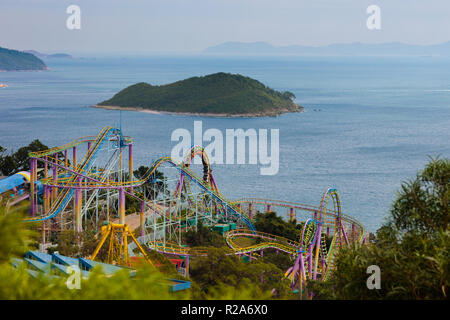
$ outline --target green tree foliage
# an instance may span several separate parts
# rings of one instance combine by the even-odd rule
[[[270,296],[273,289],[277,297],[286,297],[289,293],[289,282],[284,277],[283,271],[272,264],[259,261],[250,263],[246,263],[239,259],[235,254],[231,254],[223,248],[216,248],[210,247],[207,251],[207,256],[194,259],[191,264],[191,276],[199,287],[195,291],[194,295],[198,298],[204,298],[209,295],[216,296],[217,292],[232,287],[235,291],[245,290],[249,296],[248,298],[256,299]]]
[[[338,255],[336,263],[336,272],[330,281],[326,283],[312,283],[310,288],[315,294],[315,298],[328,299],[332,298],[341,299],[448,299],[448,292],[450,276],[450,231],[448,227],[449,207],[450,163],[448,159],[433,159],[413,181],[409,181],[403,184],[392,206],[390,219],[377,232],[375,239],[368,245],[355,245],[341,250]],[[370,265],[376,265],[380,267],[381,273],[381,290],[369,290],[366,285],[366,281],[369,275],[365,272]]]
[[[147,253],[148,256],[154,265],[157,266],[158,270],[166,276],[173,278],[183,278],[183,277],[179,275],[175,266],[165,255],[159,252],[151,250],[150,249]],[[137,248],[135,253],[139,253]]]
[[[88,279],[82,279],[80,289],[68,289],[66,284],[67,278],[63,277],[59,279],[43,275],[37,278],[31,277],[24,268],[15,269],[9,265],[5,265],[0,268],[0,299],[55,300],[112,300],[155,299],[184,299],[189,298],[190,291],[185,291],[175,294],[171,294],[167,285],[167,281],[164,276],[153,268],[147,268],[139,269],[134,277],[130,277],[128,270],[120,271],[111,276],[106,276],[98,269],[94,269]]]
[[[95,250],[103,234],[97,231],[101,229],[99,227],[95,228],[95,226],[87,225],[85,229],[78,237],[74,230],[63,230],[59,232],[56,238],[56,247],[48,250],[52,252],[57,252],[63,255],[73,257],[78,257],[89,258]],[[96,260],[105,261],[107,256],[107,246],[103,246],[96,258]]]
[[[302,228],[302,224],[297,224],[296,220],[290,221],[285,221],[282,217],[278,216],[275,212],[266,212],[264,213],[258,212],[255,217],[255,228],[259,231],[276,235],[295,241],[299,241],[300,233]]]
[[[189,230],[184,234],[184,239],[187,245],[191,247],[207,247],[211,246],[219,248],[222,247],[227,247],[226,241],[223,236],[222,236],[217,232],[212,231],[200,221],[197,226],[197,230],[193,229]]]
[[[226,284],[220,285],[220,282],[210,282],[214,285],[206,289],[208,293],[204,292],[203,281],[198,284],[192,283],[193,289],[170,294],[167,284],[167,276],[149,266],[138,269],[135,276],[131,276],[126,270],[118,272],[111,276],[106,276],[97,268],[92,271],[88,279],[82,279],[80,289],[69,290],[66,283],[67,277],[53,278],[44,274],[35,278],[30,275],[25,267],[14,268],[10,263],[10,259],[14,257],[21,257],[26,252],[30,234],[29,228],[30,224],[22,223],[22,210],[8,212],[3,204],[0,208],[0,262],[0,299],[58,300],[127,299],[196,299],[200,298],[209,299],[263,299],[273,297],[270,288],[275,288],[279,296],[286,292],[286,287],[279,281],[280,271],[275,267],[265,264],[245,264],[237,259],[234,255],[228,257],[222,253],[211,254],[210,261],[215,263],[208,271],[220,266],[219,281],[227,281],[238,286]],[[157,254],[161,259],[168,260],[156,253],[150,257],[158,263]],[[262,273],[265,285],[257,285]],[[208,280],[207,274],[199,280]],[[172,264],[171,277],[175,277]]]
[[[286,221],[274,212],[266,212],[264,213],[258,212],[255,217],[255,228],[259,231],[279,236],[298,242],[303,224],[302,223],[298,224],[296,220],[290,221]],[[275,249],[269,249],[264,251],[263,261],[274,264],[280,269],[285,271],[294,264],[290,256],[283,253],[276,253]]]
[[[75,257],[79,255],[80,249],[76,236],[75,231],[73,230],[64,230],[60,231],[57,237],[57,245],[55,249],[57,252],[63,255],[71,257]]]
[[[258,114],[275,115],[287,111],[295,112],[302,109],[291,100],[296,96],[289,92],[281,93],[270,88],[258,81],[241,75],[225,73],[217,73],[201,77],[195,77],[165,85],[155,86],[145,83],[138,83],[124,89],[118,93],[114,97],[98,104],[108,106],[135,107],[160,111],[202,113],[235,114]]]
[[[432,159],[431,161],[416,179],[403,184],[402,189],[393,205],[391,212],[392,217],[390,221],[393,223],[396,229],[401,232],[416,232],[430,235],[441,230],[447,230],[448,226],[450,197],[450,159]]]
[[[157,170],[156,170],[148,180],[138,187],[134,187],[134,191],[144,195],[147,200],[151,200],[155,199],[164,192],[168,195],[171,191],[167,189],[167,180],[163,173]],[[127,194],[126,199],[127,205],[126,214],[130,214],[135,213],[140,211],[140,202],[135,198]],[[135,178],[139,180],[144,178],[148,172],[149,168],[145,166],[141,166],[133,172]],[[123,178],[126,182],[129,178],[129,174],[125,173]]]
[[[294,265],[295,260],[294,262],[291,258],[290,255],[280,252],[277,253],[275,249],[265,249],[263,253],[263,259],[262,261],[266,263],[271,263],[275,265],[280,269],[285,271],[287,270]]]
[[[25,208],[20,207],[10,208],[8,207],[2,198],[0,198],[0,244],[0,265],[9,261],[13,257],[21,257],[29,248],[31,241],[30,237],[34,234],[32,231],[24,228],[23,215]]]
[[[162,193],[166,190],[166,193],[169,192],[167,189],[167,179],[162,172],[156,170],[149,180],[144,183],[140,188],[140,192],[145,192],[147,199],[152,200],[158,197]],[[134,176],[138,179],[143,179],[150,168],[145,166],[141,166],[136,170],[134,172]]]
[[[294,100],[296,98],[295,94],[291,93],[293,92],[286,91],[283,93],[283,97],[287,99]]]
[[[0,70],[12,71],[33,70],[44,70],[48,68],[43,61],[32,54],[0,47]]]
[[[23,208],[18,208],[9,211],[3,202],[0,206],[0,245],[0,299],[44,299],[48,300],[73,299],[178,299],[189,298],[190,291],[186,291],[170,295],[165,276],[153,268],[149,267],[140,268],[134,277],[131,277],[126,269],[107,278],[100,270],[95,269],[88,279],[82,279],[80,290],[69,290],[66,284],[67,277],[54,278],[44,275],[35,278],[29,275],[25,267],[15,269],[10,262],[11,258],[22,257],[29,248],[31,232],[30,228],[31,224],[23,222]]]
[[[0,174],[7,176],[11,175],[19,171],[30,171],[30,161],[29,152],[35,152],[40,151],[48,149],[48,147],[40,142],[38,139],[35,139],[27,146],[19,148],[16,152],[8,155],[5,148],[0,147]],[[43,163],[38,163],[39,168],[43,167]],[[62,156],[62,153],[59,155]]]

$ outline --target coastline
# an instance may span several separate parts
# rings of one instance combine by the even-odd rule
[[[45,68],[41,69],[18,69],[20,70],[12,69],[10,70],[0,69],[0,72],[39,72],[48,71],[52,70],[50,68],[46,66]]]
[[[289,113],[304,112],[304,107],[299,106],[300,110],[296,111],[291,111],[286,109],[280,112],[274,113],[249,114],[242,114],[210,113],[172,112],[168,111],[162,111],[147,109],[139,107],[127,107],[113,106],[93,105],[89,107],[110,110],[115,110],[130,111],[147,113],[152,114],[180,115],[191,116],[217,117],[234,118],[247,118],[252,117],[250,118],[265,117],[272,117],[280,115],[285,113]]]

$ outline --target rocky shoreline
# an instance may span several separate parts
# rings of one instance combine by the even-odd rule
[[[217,117],[236,118],[244,118],[253,117],[251,118],[260,117],[272,117],[280,115],[285,113],[300,112],[304,112],[304,107],[300,106],[299,107],[298,111],[294,111],[286,109],[282,110],[278,112],[254,114],[238,114],[216,113],[201,113],[179,112],[174,112],[153,110],[137,107],[125,107],[115,106],[97,105],[93,105],[89,107],[95,108],[99,108],[109,110],[116,110],[129,111],[142,112],[152,114],[182,115],[191,116]]]

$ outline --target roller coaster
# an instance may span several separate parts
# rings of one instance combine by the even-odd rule
[[[129,255],[134,255],[137,248],[149,262],[146,252],[153,250],[166,254],[188,257],[207,255],[206,251],[183,246],[183,234],[189,230],[196,230],[199,223],[208,226],[223,224],[233,224],[237,228],[227,232],[224,236],[228,245],[236,255],[249,257],[250,261],[263,256],[263,251],[270,248],[291,256],[294,265],[284,275],[290,279],[292,288],[302,287],[309,279],[325,281],[333,273],[336,254],[340,248],[353,242],[364,242],[365,232],[363,225],[355,219],[341,212],[341,202],[336,189],[326,189],[318,207],[293,202],[255,198],[246,198],[230,201],[219,191],[207,155],[202,147],[193,146],[181,163],[170,157],[162,156],[152,161],[147,170],[135,177],[133,169],[133,138],[123,135],[120,129],[105,126],[98,135],[79,138],[65,145],[38,152],[30,153],[30,216],[25,219],[29,222],[41,222],[45,239],[45,225],[54,230],[72,230],[79,233],[89,226],[98,226],[103,222],[102,235],[97,248],[90,259],[95,259],[101,247],[109,240],[108,259],[110,263],[129,264]],[[302,228],[297,242],[274,235],[260,232],[254,228],[255,214],[259,211],[273,211],[289,220],[301,221]],[[192,162],[197,157],[201,159],[201,173],[196,173]],[[84,147],[86,151],[78,162],[77,155]],[[132,231],[139,228],[139,236],[135,238]],[[127,236],[132,236],[132,243],[127,243]]]

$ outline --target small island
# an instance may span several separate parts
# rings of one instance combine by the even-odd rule
[[[194,77],[169,84],[156,86],[141,82],[130,86],[119,92],[110,99],[93,106],[98,108],[128,110],[155,113],[183,114],[192,115],[236,117],[250,117],[273,116],[288,112],[303,112],[303,107],[294,103],[295,95],[287,91],[283,93],[272,89],[258,81],[238,74],[219,73],[199,77]]]
[[[8,49],[0,47],[0,71],[27,71],[48,70],[48,68],[43,61],[32,54],[20,51]]]

